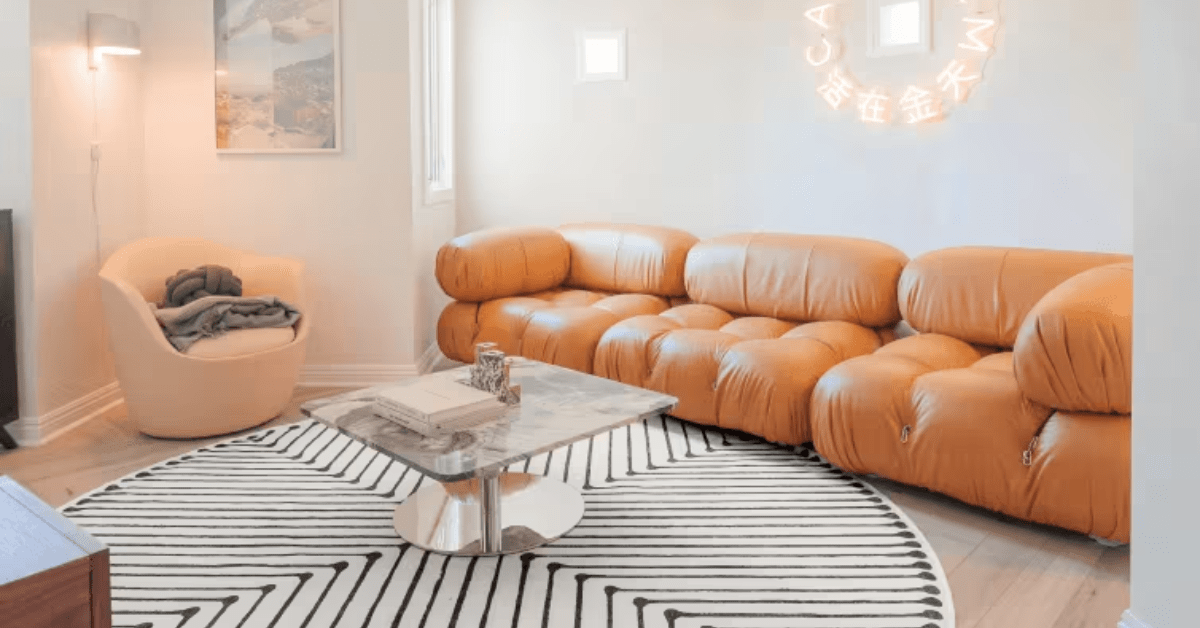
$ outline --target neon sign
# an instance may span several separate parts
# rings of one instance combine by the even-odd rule
[[[806,49],[806,60],[815,67],[819,67],[832,60],[834,47],[829,41],[822,37],[821,41],[825,49],[824,55],[819,62],[813,58],[814,47],[810,47]]]
[[[827,30],[831,27],[827,19],[827,14],[833,6],[832,2],[812,8],[805,12],[805,17],[813,22],[823,29]]]
[[[845,102],[851,98],[855,90],[854,84],[844,76],[840,68],[835,67],[829,74],[827,82],[823,85],[818,87],[817,91],[834,110],[839,109]]]
[[[880,91],[880,88],[874,88],[869,92],[859,93],[859,108],[861,120],[865,122],[883,124],[889,121],[890,112],[889,97]]]
[[[975,27],[968,30],[965,36],[970,40],[970,44],[960,43],[958,48],[983,52],[989,52],[991,49],[991,45],[979,39],[979,34],[986,32],[996,25],[996,20],[991,19],[969,18],[963,18],[964,22],[975,25]]]
[[[930,92],[910,84],[899,102],[901,109],[908,113],[906,121],[910,124],[934,120],[940,117],[940,102],[936,100]]]
[[[906,124],[918,124],[943,120],[947,105],[965,103],[973,89],[983,78],[983,69],[994,48],[994,39],[999,26],[999,0],[957,0],[956,4],[964,6],[966,15],[956,22],[961,29],[961,35],[955,47],[956,57],[928,84],[906,85],[895,105],[904,115],[892,115],[892,101],[884,86],[856,86],[849,69],[838,63],[841,56],[841,28],[836,19],[841,9],[838,5],[851,0],[827,0],[804,11],[808,25],[816,29],[820,39],[818,43],[805,49],[805,61],[818,71],[817,93],[832,110],[840,110],[847,102],[856,103],[860,121],[871,124],[887,124],[896,120]]]
[[[940,89],[945,92],[953,88],[953,99],[958,102],[963,101],[969,92],[970,86],[982,78],[982,74],[965,75],[968,66],[962,61],[955,58],[937,78]]]

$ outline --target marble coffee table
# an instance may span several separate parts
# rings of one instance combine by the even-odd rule
[[[544,476],[504,471],[509,465],[598,434],[672,410],[679,401],[674,397],[535,361],[516,358],[511,364],[511,382],[521,386],[522,401],[499,420],[443,437],[423,437],[373,413],[372,404],[380,386],[302,404],[302,412],[426,474],[437,483],[420,489],[397,506],[393,522],[402,539],[429,551],[461,555],[492,555],[522,552],[555,540],[570,531],[582,518],[585,503],[579,491],[564,482]],[[467,366],[422,377],[466,378]]]

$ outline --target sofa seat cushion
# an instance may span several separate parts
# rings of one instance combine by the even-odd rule
[[[736,317],[712,305],[688,304],[654,315],[635,316],[611,327],[603,335],[595,352],[595,374],[675,396],[681,401],[672,414],[683,419],[749,432],[776,442],[799,444],[810,440],[808,415],[809,395],[823,372],[847,358],[872,352],[882,344],[877,331],[847,322],[820,322],[803,324],[769,317]]]
[[[1014,373],[1012,351],[988,353],[955,338],[937,334],[921,334],[892,342],[872,354],[856,357],[832,367],[814,388],[810,405],[814,447],[833,464],[852,472],[874,474],[941,492],[969,503],[1019,517],[1116,539],[1128,539],[1128,500],[1122,504],[1118,495],[1129,495],[1129,467],[1118,452],[1129,452],[1128,436],[1107,419],[1090,423],[1078,415],[1066,416],[1023,396]],[[1064,439],[1064,429],[1085,435]]]
[[[197,358],[231,358],[249,355],[288,345],[295,339],[295,331],[293,327],[274,328],[235,329],[215,337],[201,339],[190,346],[183,354]]]
[[[510,355],[518,355],[591,374],[596,345],[605,331],[626,318],[661,312],[670,308],[668,298],[641,294],[612,294],[584,290],[556,289],[523,296],[498,299],[481,303],[454,302],[443,311],[438,325],[439,345],[449,358],[468,363],[474,361],[474,345],[483,342],[495,342],[499,349]]]

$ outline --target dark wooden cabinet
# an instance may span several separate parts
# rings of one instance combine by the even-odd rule
[[[0,476],[0,625],[27,628],[112,628],[109,557],[109,549],[8,477]]]
[[[6,430],[5,426],[19,419],[16,314],[14,255],[14,235],[12,210],[0,210],[0,447],[16,448],[16,444]]]

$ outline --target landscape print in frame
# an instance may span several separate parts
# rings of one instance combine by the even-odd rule
[[[339,152],[342,146],[339,41],[340,0],[214,0],[216,115],[216,145],[218,152],[230,153],[313,152]]]

